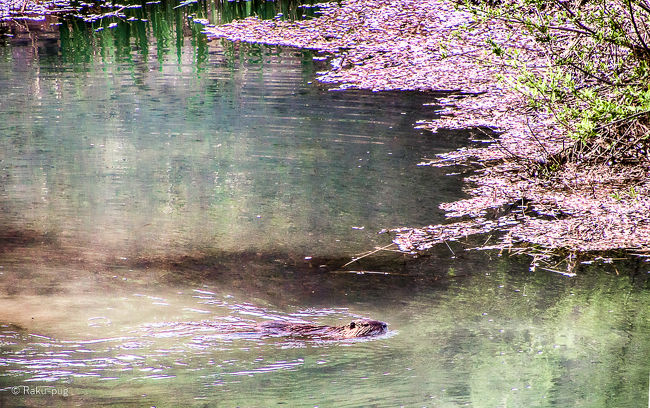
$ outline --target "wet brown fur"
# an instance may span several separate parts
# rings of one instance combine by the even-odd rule
[[[281,335],[319,337],[341,339],[375,336],[383,334],[387,332],[387,324],[380,321],[363,319],[359,319],[342,326],[333,326],[317,325],[306,323],[300,323],[276,321],[261,323],[258,326],[261,331],[268,334]]]

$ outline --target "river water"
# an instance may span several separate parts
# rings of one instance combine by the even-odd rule
[[[471,131],[427,134],[412,128],[416,120],[434,118],[436,94],[408,93],[332,92],[313,78],[327,66],[310,52],[206,40],[189,17],[230,18],[247,12],[245,8],[218,14],[201,4],[174,9],[175,4],[161,3],[127,10],[127,18],[86,23],[78,19],[64,20],[39,32],[13,27],[0,52],[0,406],[126,406],[457,407],[642,407],[647,406],[650,346],[650,266],[642,259],[582,264],[576,278],[529,267],[529,259],[463,250],[470,244],[452,243],[417,258],[383,251],[343,268],[352,257],[391,243],[385,228],[442,222],[438,204],[462,197],[462,169],[417,168],[419,160],[472,143]],[[388,322],[389,333],[374,339],[350,341],[264,336],[249,329],[257,322],[287,318],[340,326],[359,316]]]

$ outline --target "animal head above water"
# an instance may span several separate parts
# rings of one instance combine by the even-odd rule
[[[343,336],[348,338],[374,336],[384,334],[387,332],[387,324],[380,321],[363,319],[359,319],[353,321],[346,325],[341,327]]]

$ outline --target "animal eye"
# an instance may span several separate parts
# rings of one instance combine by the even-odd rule
[[[351,322],[350,324],[350,328],[355,328],[355,322]]]

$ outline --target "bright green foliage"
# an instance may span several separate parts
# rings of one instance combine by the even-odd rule
[[[647,160],[647,141],[650,117],[650,5],[644,1],[620,0],[611,1],[566,0],[505,0],[465,2],[464,6],[482,20],[503,20],[514,30],[524,30],[534,38],[540,50],[533,73],[515,46],[509,48],[493,40],[489,44],[493,52],[521,74],[511,84],[514,88],[526,95],[532,108],[549,112],[565,127],[568,134],[578,142],[580,160],[638,162]],[[538,61],[546,61],[546,66],[540,69]]]

